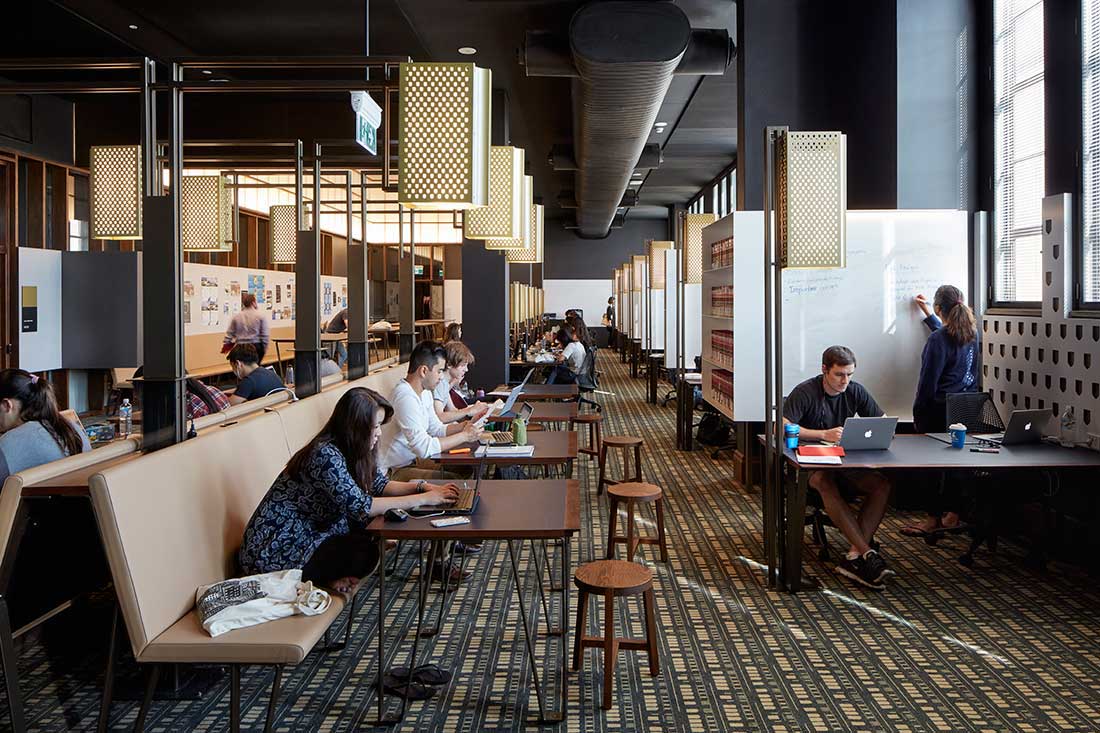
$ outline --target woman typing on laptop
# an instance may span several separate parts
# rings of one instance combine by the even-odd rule
[[[851,544],[847,556],[836,566],[839,573],[869,588],[881,590],[887,577],[894,574],[882,558],[869,544],[884,516],[890,492],[890,484],[882,474],[871,471],[824,470],[811,473],[808,484],[821,495],[826,513]],[[857,366],[852,350],[842,346],[831,346],[822,354],[822,374],[802,382],[784,400],[784,422],[800,425],[800,439],[808,442],[819,441],[838,443],[842,440],[846,420],[857,415],[864,417],[881,417],[883,411],[864,387],[851,379]],[[843,495],[846,490],[865,496],[858,517]]]

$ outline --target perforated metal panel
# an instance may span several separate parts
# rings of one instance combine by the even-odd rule
[[[716,215],[712,213],[687,214],[683,217],[681,239],[683,244],[682,255],[682,263],[685,283],[701,283],[703,264],[703,250],[702,233],[704,228],[716,220]]]
[[[777,140],[778,195],[776,203],[777,233],[782,266],[789,268],[833,268],[845,266],[846,248],[846,136],[838,132],[788,132]]]
[[[232,248],[231,228],[227,230],[227,225],[231,222],[225,210],[230,204],[226,194],[223,177],[219,176],[183,176],[181,184],[181,210],[182,250],[187,251],[225,251]]]
[[[650,240],[647,244],[647,254],[649,269],[649,279],[650,287],[654,289],[663,289],[665,286],[665,262],[664,251],[673,248],[674,243],[670,241],[666,241]]]
[[[493,251],[506,251],[528,249],[532,230],[530,215],[522,218],[520,235],[514,239],[485,239],[485,249]],[[533,177],[524,175],[522,179],[522,191],[523,211],[529,212],[533,204]]]
[[[94,146],[90,148],[90,185],[91,207],[90,237],[94,239],[134,240],[142,238],[142,219],[143,185],[141,165],[141,146]]]
[[[399,105],[400,128],[398,200],[407,207],[415,209],[466,209],[488,205],[489,132],[490,114],[489,100],[490,72],[467,63],[401,63],[400,68]]]
[[[524,150],[509,146],[493,146],[490,151],[489,186],[489,206],[469,210],[465,214],[465,237],[475,239],[516,239],[522,236],[522,224],[524,197],[523,190]]]
[[[276,205],[269,208],[270,220],[269,224],[270,242],[270,263],[275,264],[292,264],[296,262],[296,240],[297,236],[296,215],[296,205]]]
[[[529,246],[522,249],[506,250],[506,258],[510,263],[521,264],[535,264],[543,262],[544,236],[544,207],[540,204],[529,207],[530,220],[529,224],[530,236]]]

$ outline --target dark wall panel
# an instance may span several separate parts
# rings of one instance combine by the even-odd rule
[[[128,252],[64,252],[62,258],[62,354],[64,367],[72,369],[94,369],[139,366],[142,358],[142,315],[141,254]]]
[[[463,339],[476,356],[476,362],[470,370],[467,378],[470,385],[490,389],[507,380],[509,353],[508,285],[509,269],[503,253],[485,250],[480,240],[465,240],[462,247],[462,301]]]
[[[669,224],[663,219],[628,219],[623,229],[612,229],[607,239],[597,240],[577,238],[572,231],[562,229],[558,221],[547,221],[543,277],[548,280],[559,279],[609,279],[613,269],[623,264],[631,255],[644,253],[646,240],[663,240],[667,238]]]
[[[0,96],[0,148],[19,152],[36,157],[67,164],[73,164],[73,104],[57,97],[45,96]]]

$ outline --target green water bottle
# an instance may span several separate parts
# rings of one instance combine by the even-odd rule
[[[518,446],[522,446],[527,444],[527,426],[526,421],[522,418],[517,416],[513,420],[512,424],[513,442]]]

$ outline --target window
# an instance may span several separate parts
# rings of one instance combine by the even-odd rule
[[[1083,132],[1082,155],[1082,215],[1083,219],[1082,254],[1079,265],[1082,286],[1080,296],[1081,305],[1095,307],[1100,305],[1100,0],[1082,0],[1082,124]]]
[[[1041,204],[1044,193],[1044,81],[1043,0],[994,0],[993,56],[994,60],[994,131],[993,300],[997,303],[1038,303],[1041,298]]]

